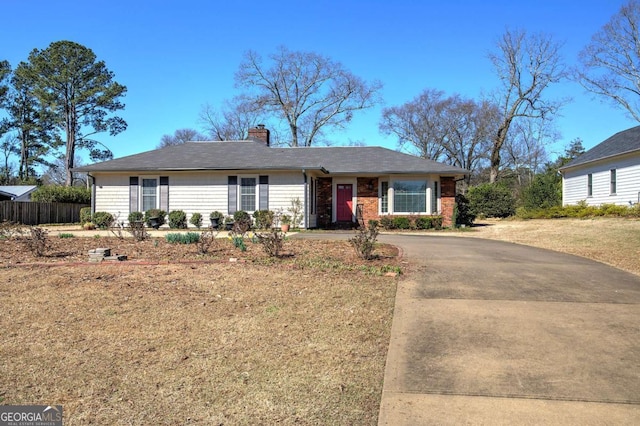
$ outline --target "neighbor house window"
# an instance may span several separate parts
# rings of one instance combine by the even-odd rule
[[[394,181],[394,197],[393,201],[394,205],[394,212],[411,213],[426,213],[426,193],[427,185],[426,181]]]
[[[389,183],[386,181],[382,181],[380,185],[380,208],[382,213],[388,213],[389,209],[388,202],[388,195]]]
[[[616,194],[617,190],[616,175],[616,169],[612,169],[611,171],[610,169],[610,193],[612,194]]]
[[[593,176],[592,174],[588,174],[587,177],[588,182],[587,183],[587,195],[588,197],[592,197],[593,193]]]
[[[142,178],[142,211],[146,211],[148,210],[157,208],[157,179],[153,178]]]
[[[240,189],[240,209],[248,212],[252,212],[256,210],[256,178],[241,178],[240,181],[241,184]]]

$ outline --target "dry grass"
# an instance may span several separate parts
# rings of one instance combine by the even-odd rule
[[[457,235],[501,240],[573,254],[599,261],[636,274],[640,276],[640,220],[634,219],[610,218],[594,218],[594,219],[510,220],[485,220],[479,221],[479,225],[471,230]]]
[[[0,348],[0,404],[63,404],[66,424],[376,424],[395,293],[395,278],[371,274],[372,264],[361,263],[346,242],[289,242],[288,250],[296,256],[269,262],[251,243],[247,253],[217,248],[213,263],[136,265],[131,262],[103,265],[9,267],[0,270],[0,295],[2,306]],[[140,260],[157,248],[163,256],[190,257],[152,244],[135,254]],[[85,238],[61,240],[70,259],[74,259],[72,246],[88,244]],[[241,259],[237,264],[220,260],[231,254]],[[397,260],[386,256],[376,264],[397,264]],[[185,246],[173,246],[176,252],[194,250]],[[334,258],[326,258],[330,244],[335,250]],[[104,240],[92,246],[113,246],[117,240],[104,245]],[[394,251],[387,247],[381,251],[390,255]],[[9,252],[6,240],[1,250]]]

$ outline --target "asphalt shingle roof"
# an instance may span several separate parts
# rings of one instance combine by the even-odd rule
[[[636,151],[640,151],[640,125],[632,128],[619,132],[587,151],[561,168],[564,169],[619,155]]]
[[[202,142],[189,142],[77,168],[73,170],[82,172],[113,171],[163,171],[198,170],[325,170],[332,174],[351,173],[432,173],[462,175],[467,174],[467,170],[380,147],[317,147],[283,148],[269,147],[261,142],[249,141]]]

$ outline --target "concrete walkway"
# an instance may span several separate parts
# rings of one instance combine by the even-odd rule
[[[401,246],[407,258],[418,265],[418,272],[401,281],[398,288],[379,417],[379,425],[457,425],[464,424],[509,425],[518,424],[625,425],[640,424],[640,277],[579,257],[502,242],[458,237],[382,235],[378,240]]]

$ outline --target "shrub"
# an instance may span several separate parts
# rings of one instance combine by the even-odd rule
[[[199,229],[201,228],[203,219],[202,218],[202,214],[198,213],[193,213],[189,221],[190,223]]]
[[[291,223],[292,228],[300,228],[303,218],[303,210],[302,212],[303,207],[300,198],[295,198],[291,199],[291,206],[289,210],[291,213],[292,218]]]
[[[58,237],[62,239],[74,238],[76,236],[72,233],[59,233]]]
[[[246,233],[251,229],[253,223],[251,218],[249,214],[245,211],[239,210],[234,213],[233,218],[233,227],[232,232],[237,235],[242,237]]]
[[[196,243],[198,248],[198,253],[203,254],[208,253],[212,246],[215,244],[217,232],[212,228],[206,228],[200,235],[198,242]]]
[[[523,207],[530,209],[548,208],[556,206],[561,206],[562,202],[562,180],[556,169],[550,169],[541,174],[537,174],[532,181],[523,191],[521,197],[521,203]]]
[[[210,213],[210,219],[216,219],[216,218],[220,220],[221,223],[224,218],[224,214],[218,211],[212,211],[214,212]]]
[[[169,227],[172,229],[183,229],[187,228],[187,224],[186,213],[181,210],[174,210],[169,213]]]
[[[434,226],[432,222],[432,218],[430,217],[420,216],[420,217],[415,218],[414,225],[416,229],[423,230],[432,229]]]
[[[146,229],[142,220],[136,221],[132,221],[130,220],[126,229],[136,241],[143,241],[150,237]]]
[[[165,236],[167,242],[174,244],[194,244],[198,242],[200,238],[200,234],[196,232],[190,232],[186,233],[170,233]]]
[[[251,217],[250,216],[246,211],[242,210],[238,210],[233,214],[233,218],[234,222],[243,221],[251,221]]]
[[[140,222],[144,221],[144,214],[141,212],[131,212],[128,216],[128,222],[131,223],[136,222]]]
[[[28,231],[25,232],[23,228],[19,230],[20,235],[19,240],[26,248],[32,252],[35,256],[40,257],[44,256],[49,244],[48,237],[48,233],[45,229],[33,226],[28,228]]]
[[[380,226],[382,227],[386,230],[390,230],[395,229],[393,218],[390,216],[382,216],[380,220]]]
[[[361,227],[353,238],[349,239],[349,241],[353,246],[358,256],[366,260],[370,260],[372,257],[372,253],[375,248],[378,232],[377,226],[371,226],[367,227]]]
[[[455,210],[454,226],[458,227],[462,225],[467,226],[471,226],[475,220],[476,216],[471,212],[470,208],[470,204],[468,199],[465,195],[461,194],[457,194],[455,198],[456,205],[454,206]]]
[[[374,227],[378,228],[380,224],[378,220],[376,220],[372,219],[368,221],[368,226],[370,227]]]
[[[160,222],[160,226],[164,225],[165,223],[166,212],[164,210],[158,209],[150,209],[144,212],[144,218],[145,222],[148,227],[151,227],[150,220],[150,218],[154,217],[158,218]]]
[[[469,200],[470,208],[470,212],[475,216],[504,218],[515,214],[515,199],[510,189],[503,185],[486,183],[470,188],[467,195]]]
[[[37,188],[31,195],[31,200],[38,202],[52,202],[67,203],[90,204],[91,200],[91,191],[85,187],[46,185]]]
[[[274,218],[274,212],[269,210],[259,210],[254,212],[254,216],[256,228],[261,229],[269,229],[273,226]]]
[[[408,217],[401,216],[397,216],[393,218],[394,229],[410,229],[411,223]]]
[[[285,234],[280,229],[276,228],[272,228],[270,232],[260,234],[256,234],[257,243],[261,244],[265,252],[271,257],[278,257],[284,245],[285,238]]]
[[[93,222],[95,226],[101,229],[107,229],[114,223],[114,218],[112,214],[108,212],[96,212],[93,216]]]
[[[83,224],[89,222],[91,222],[92,218],[91,207],[84,207],[80,209],[80,223]]]

